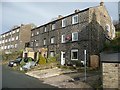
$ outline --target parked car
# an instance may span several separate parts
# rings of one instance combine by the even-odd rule
[[[9,66],[11,67],[19,65],[22,60],[22,58],[18,58],[15,60],[9,61],[8,67]]]
[[[25,65],[20,68],[20,70],[22,70],[26,71],[30,69],[36,65],[36,62],[32,61],[30,61],[25,64]]]
[[[26,63],[30,61],[34,61],[34,59],[30,57],[26,57],[25,59],[24,57],[24,62]]]

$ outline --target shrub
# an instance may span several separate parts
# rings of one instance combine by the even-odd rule
[[[37,63],[42,64],[46,64],[46,60],[45,57],[43,57],[40,53],[39,58],[39,62]]]

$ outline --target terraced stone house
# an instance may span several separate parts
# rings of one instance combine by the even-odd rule
[[[13,52],[20,51],[20,50],[24,50],[25,46],[25,42],[26,43],[30,41],[31,31],[31,29],[35,28],[34,27],[34,25],[32,24],[21,24],[20,26],[16,26],[9,31],[4,33],[0,35],[0,50],[2,53],[9,54]]]
[[[80,63],[84,61],[84,50],[88,51],[87,52],[87,65],[89,66],[92,61],[91,62],[90,56],[93,55],[99,55],[99,52],[103,49],[104,45],[105,42],[110,40],[114,38],[115,36],[115,29],[112,23],[111,18],[108,13],[108,12],[105,7],[103,2],[101,2],[100,5],[94,7],[90,7],[86,9],[82,10],[75,10],[75,12],[74,13],[67,16],[62,17],[64,16],[59,15],[58,19],[55,20],[47,23],[31,30],[31,34],[30,47],[32,47],[36,53],[37,51],[42,52],[42,49],[46,49],[45,53],[44,51],[44,56],[48,57],[50,54],[50,56],[54,56],[58,54],[59,56],[58,61],[59,59],[62,65],[67,64],[75,64]]]

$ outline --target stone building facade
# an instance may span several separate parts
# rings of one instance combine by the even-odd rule
[[[21,24],[21,26],[17,26],[12,29],[11,30],[0,35],[0,49],[3,53],[7,54],[21,50],[24,50],[25,46],[25,43],[30,41],[31,31],[31,29],[35,28],[33,26],[33,24],[25,24],[27,25]]]
[[[102,68],[102,74],[103,80],[102,78],[103,84],[103,88],[109,88],[107,89],[112,88],[113,90],[116,89],[114,90],[120,89],[120,57],[119,59],[120,53],[112,53],[110,54],[101,54]]]
[[[62,65],[67,64],[73,64],[80,63],[84,61],[84,50],[88,51],[87,52],[87,62],[89,66],[90,60],[90,55],[98,55],[99,53],[103,48],[104,42],[107,40],[113,39],[115,36],[115,29],[111,21],[111,19],[104,5],[103,6],[103,2],[101,2],[99,6],[88,8],[80,11],[76,9],[74,13],[64,17],[60,16],[59,17],[58,19],[50,22],[46,24],[40,26],[31,30],[31,42],[30,40],[31,46],[36,52],[40,50],[40,48],[47,48],[47,50],[45,54],[45,56],[55,56],[57,53],[59,56],[59,58],[58,58],[61,62]]]

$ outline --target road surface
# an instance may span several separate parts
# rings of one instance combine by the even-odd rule
[[[41,83],[43,82],[35,78],[28,76],[23,73],[22,73],[15,71],[10,70],[7,66],[3,66],[2,69],[2,88],[55,88],[55,87],[45,84]]]

